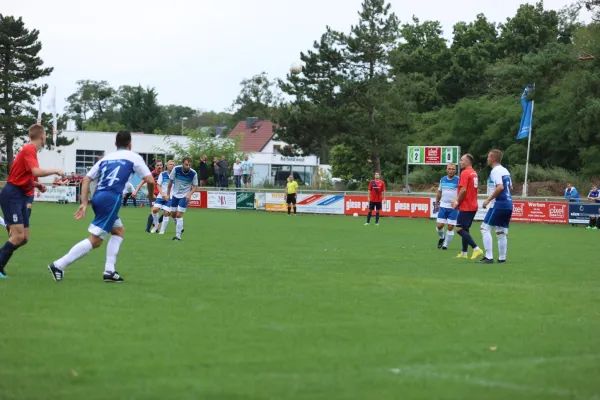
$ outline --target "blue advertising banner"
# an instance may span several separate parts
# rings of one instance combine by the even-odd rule
[[[569,224],[588,224],[591,215],[596,215],[600,214],[600,203],[594,204],[570,203],[569,206]]]

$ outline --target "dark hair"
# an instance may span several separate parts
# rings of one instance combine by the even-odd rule
[[[161,163],[162,165],[163,161],[160,159],[158,159],[155,161],[155,165],[157,163]]]
[[[116,147],[119,148],[126,148],[131,142],[131,133],[128,131],[119,131],[116,136]]]
[[[190,165],[192,163],[192,159],[189,157],[184,157],[182,161],[182,163],[185,163],[185,161],[189,161]]]

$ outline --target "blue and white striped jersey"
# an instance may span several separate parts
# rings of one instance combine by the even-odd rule
[[[444,208],[452,208],[451,204],[452,200],[457,197],[458,191],[459,177],[455,175],[452,179],[447,176],[441,177],[440,184],[438,190],[442,193],[439,207]]]

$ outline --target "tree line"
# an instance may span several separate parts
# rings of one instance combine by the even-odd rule
[[[333,175],[348,180],[364,180],[376,170],[384,171],[387,180],[402,181],[407,145],[458,145],[475,156],[476,167],[484,166],[485,156],[491,147],[505,150],[505,163],[512,167],[525,162],[526,141],[515,141],[521,114],[519,97],[526,84],[536,83],[531,163],[544,167],[561,167],[582,175],[600,175],[600,26],[600,0],[582,1],[559,10],[547,10],[542,3],[521,5],[513,16],[498,24],[479,14],[474,21],[457,22],[452,29],[452,40],[445,40],[440,21],[422,21],[415,17],[403,24],[384,0],[364,0],[356,23],[345,32],[328,27],[310,49],[299,54],[305,68],[302,73],[271,80],[264,72],[243,80],[240,92],[227,112],[205,112],[181,105],[159,105],[156,88],[137,86],[112,87],[107,81],[80,80],[59,120],[59,128],[69,119],[75,119],[78,129],[105,131],[124,129],[149,133],[181,134],[184,120],[184,132],[202,127],[224,126],[227,134],[237,122],[251,116],[276,121],[276,136],[293,145],[295,152],[318,154],[323,162],[332,164]],[[53,68],[44,66],[38,54],[41,49],[38,30],[28,30],[21,19],[0,15],[0,49],[6,56],[0,57],[1,107],[0,122],[1,142],[10,163],[16,138],[32,120],[39,91],[36,81],[51,74]],[[584,8],[593,13],[593,21],[587,24],[580,21],[580,13]]]

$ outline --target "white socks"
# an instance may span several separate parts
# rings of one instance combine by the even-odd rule
[[[453,238],[454,234],[454,230],[450,231],[447,231],[446,234],[444,245],[444,247],[448,248]]]
[[[493,240],[491,231],[490,231],[488,227],[487,229],[482,229],[483,244],[485,249],[485,257],[488,259],[493,260]]]
[[[440,239],[444,239],[444,228],[440,228],[442,229],[437,229],[437,232],[440,238]]]
[[[179,238],[181,237],[181,233],[183,229],[183,218],[176,218],[176,237]]]
[[[123,238],[118,236],[111,235],[107,245],[107,252],[105,268],[105,272],[110,273],[115,272],[115,265],[119,251],[121,243],[123,242]]]
[[[159,222],[159,217],[158,213],[152,213],[153,221],[154,226],[157,226]],[[163,219],[164,221],[164,216]]]
[[[64,256],[58,260],[53,263],[59,269],[63,271],[71,264],[81,258],[88,254],[93,248],[91,242],[86,238],[72,247],[70,251]]]
[[[166,229],[167,226],[169,221],[169,217],[167,216],[163,216],[163,220],[160,229],[160,233],[163,234],[165,233]]]
[[[507,250],[507,238],[506,234],[499,234],[498,236],[497,234],[499,253],[499,260],[506,260]]]
[[[4,219],[0,216],[0,226],[1,224],[4,228],[5,227],[7,226]]]

